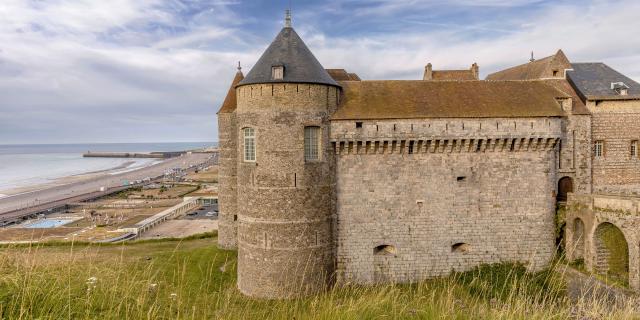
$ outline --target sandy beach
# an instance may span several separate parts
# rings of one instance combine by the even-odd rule
[[[121,168],[113,168],[109,170],[101,172],[97,172],[55,179],[48,183],[26,187],[0,191],[0,193],[8,196],[0,199],[0,213],[7,212],[18,209],[28,207],[42,203],[46,203],[98,191],[101,187],[110,188],[121,186],[124,181],[131,181],[140,180],[150,177],[154,177],[161,176],[167,171],[177,167],[186,168],[192,165],[197,165],[203,163],[212,156],[209,154],[187,154],[180,157],[172,158],[148,166],[130,170],[124,170]]]
[[[127,168],[136,162],[133,161],[128,161],[118,166],[108,169],[96,171],[80,174],[72,175],[51,180],[50,182],[15,188],[5,189],[4,190],[0,189],[0,199],[15,195],[33,192],[50,188],[62,186],[69,184],[81,182],[109,175]],[[149,166],[158,163],[150,163]],[[139,167],[141,169],[148,166]],[[157,162],[161,163],[162,161]]]

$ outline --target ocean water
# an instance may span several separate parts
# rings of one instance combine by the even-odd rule
[[[191,143],[132,143],[110,144],[69,144],[27,145],[0,145],[0,198],[4,196],[3,191],[28,186],[43,184],[59,178],[116,168],[128,163],[126,169],[146,166],[159,162],[155,159],[83,158],[82,154],[88,151],[97,152],[143,152],[166,151],[181,151],[217,145],[211,142],[193,142]]]

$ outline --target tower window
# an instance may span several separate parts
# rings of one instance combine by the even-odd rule
[[[602,157],[604,153],[604,142],[602,141],[596,141],[594,145],[594,149],[593,152],[595,157]]]
[[[256,156],[255,133],[255,129],[251,128],[243,128],[244,144],[244,162],[256,162]]]
[[[363,122],[356,122],[356,128],[362,128],[363,126]]]
[[[630,146],[630,156],[633,158],[637,158],[638,156],[638,140],[632,140]]]
[[[559,72],[558,70],[553,70],[553,77],[557,77]]]
[[[283,80],[284,78],[284,66],[273,66],[272,69],[272,80]]]
[[[306,161],[315,161],[319,160],[320,138],[320,128],[315,126],[308,126],[310,127],[305,127],[304,132],[304,152]]]

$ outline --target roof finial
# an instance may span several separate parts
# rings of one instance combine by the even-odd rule
[[[531,57],[530,62],[534,62],[535,61],[534,57],[534,53],[535,52],[531,51]]]
[[[241,72],[242,68],[241,66],[241,62],[239,60],[238,63],[238,67],[237,68],[238,72]]]
[[[285,24],[285,28],[291,28],[292,26],[291,9],[287,9],[286,11]]]

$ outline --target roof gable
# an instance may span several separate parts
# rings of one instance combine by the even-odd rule
[[[485,79],[489,80],[528,80],[554,78],[564,78],[564,71],[571,68],[571,63],[562,50],[558,50],[554,55],[540,59],[531,61],[528,63],[520,65],[488,75]]]

